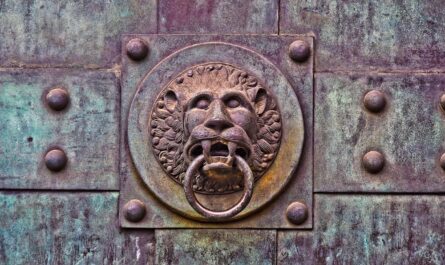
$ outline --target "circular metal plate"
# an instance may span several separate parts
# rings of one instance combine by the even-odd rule
[[[131,155],[135,165],[143,181],[154,195],[161,201],[178,213],[190,218],[201,221],[208,221],[190,206],[185,196],[183,187],[168,176],[156,159],[150,141],[150,116],[153,105],[161,89],[185,69],[191,66],[211,62],[218,62],[234,65],[255,75],[274,93],[281,113],[282,125],[281,146],[274,161],[268,170],[255,184],[252,199],[246,208],[231,220],[242,218],[258,210],[276,197],[287,184],[298,164],[302,149],[304,137],[304,126],[302,114],[298,100],[291,86],[282,73],[270,62],[259,54],[245,48],[231,44],[219,42],[210,42],[187,47],[174,53],[166,58],[153,68],[141,81],[130,108],[128,119],[128,139]],[[221,195],[213,195],[197,194],[197,198],[209,208],[227,209],[238,201],[243,191]]]

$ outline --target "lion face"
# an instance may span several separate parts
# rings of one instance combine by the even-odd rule
[[[234,156],[238,155],[249,164],[257,179],[263,174],[270,165],[277,153],[281,135],[281,128],[280,115],[274,99],[268,90],[261,85],[255,77],[233,66],[220,63],[211,63],[192,67],[181,74],[164,88],[153,109],[151,121],[151,132],[153,149],[164,169],[180,183],[188,164],[202,154],[206,162],[195,182],[195,190],[199,192],[213,192],[224,193],[238,190],[242,188],[242,177],[234,164]]]

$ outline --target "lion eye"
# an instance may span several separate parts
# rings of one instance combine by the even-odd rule
[[[240,106],[240,103],[238,99],[232,98],[233,99],[229,99],[226,104],[229,108],[235,108]]]
[[[201,99],[200,99],[196,102],[195,107],[201,109],[207,109],[209,107],[210,103],[208,99],[203,98]]]

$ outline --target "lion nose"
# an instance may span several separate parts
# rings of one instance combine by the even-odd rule
[[[211,106],[208,118],[205,123],[204,126],[212,129],[218,132],[221,132],[228,128],[233,127],[233,125],[228,116],[224,111],[222,103],[219,101],[214,101]]]

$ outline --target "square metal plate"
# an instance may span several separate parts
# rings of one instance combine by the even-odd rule
[[[298,63],[292,60],[288,54],[289,45],[296,40],[305,40],[313,51],[313,40],[312,36],[294,35],[160,35],[124,35],[122,45],[123,49],[122,53],[121,144],[121,192],[119,210],[119,218],[122,227],[131,228],[278,228],[292,229],[312,228],[313,157],[313,52],[305,63]],[[153,91],[143,92],[158,94],[164,81],[175,77],[172,73],[184,70],[184,66],[191,62],[170,60],[177,53],[205,43],[212,45],[228,45],[257,54],[259,58],[268,62],[282,74],[298,99],[304,124],[304,140],[301,147],[301,154],[284,187],[274,198],[265,205],[244,218],[228,222],[211,223],[203,221],[196,221],[185,217],[166,205],[165,198],[159,198],[147,185],[147,179],[158,177],[153,175],[141,176],[138,163],[134,161],[134,156],[130,149],[129,145],[143,146],[144,142],[136,142],[131,131],[134,117],[141,118],[131,114],[132,102],[133,98],[139,94],[138,89],[147,77],[168,59],[170,64],[162,66],[166,73],[159,77],[160,82],[159,87],[150,87]],[[289,222],[286,217],[286,209],[294,200],[306,204],[309,212],[307,220],[302,225],[295,225]],[[127,43],[133,38],[138,38],[148,44],[149,50],[148,56],[143,60],[135,61],[128,57],[125,48]],[[125,218],[124,207],[126,203],[134,199],[139,200],[145,204],[146,210],[145,216],[139,222],[130,222]],[[231,57],[226,57],[227,61],[237,65],[250,64],[249,60],[241,53],[234,52]],[[289,112],[300,113],[298,106],[279,106]],[[191,55],[190,61],[204,63],[206,59],[197,59]],[[147,160],[153,159],[154,155],[150,152],[143,154]],[[287,140],[293,140],[294,135],[287,135],[284,130],[283,137]],[[218,54],[208,53],[207,58],[218,58]],[[267,69],[259,69],[257,73],[263,73],[267,77]],[[181,185],[171,181],[166,181],[164,185]],[[282,145],[281,150],[292,150]],[[276,183],[266,183],[272,188]],[[282,156],[282,161],[286,161],[286,156]],[[254,68],[260,65],[248,65]],[[146,104],[135,101],[135,104]],[[283,120],[289,117],[284,115]],[[189,54],[194,54],[192,49]]]

